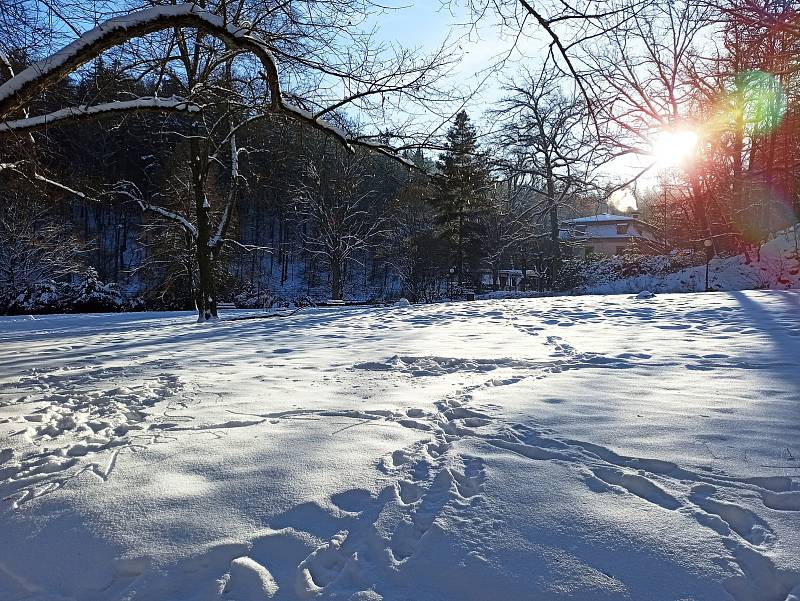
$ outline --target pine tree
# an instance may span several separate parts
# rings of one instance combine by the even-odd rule
[[[446,150],[441,155],[437,165],[441,175],[436,196],[433,203],[436,210],[442,238],[448,242],[459,285],[463,282],[468,271],[475,272],[481,259],[482,226],[480,217],[487,209],[487,190],[489,174],[485,156],[479,152],[476,130],[465,111],[460,111],[447,134]]]

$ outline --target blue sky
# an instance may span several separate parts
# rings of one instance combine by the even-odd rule
[[[380,36],[387,41],[396,42],[405,47],[418,47],[434,51],[450,34],[452,41],[461,38],[459,42],[464,54],[453,74],[453,84],[474,89],[486,74],[483,70],[497,60],[497,56],[510,48],[513,41],[503,38],[492,22],[487,22],[476,31],[470,32],[465,25],[468,21],[465,11],[454,12],[441,6],[440,0],[389,0],[386,5],[400,8],[381,15],[375,20]],[[487,133],[492,123],[482,114],[502,96],[501,82],[515,73],[516,65],[512,63],[501,72],[492,73],[481,86],[479,92],[466,107],[479,129]],[[629,156],[615,160],[603,170],[613,179],[627,179],[649,164],[649,157]],[[524,61],[528,66],[535,66],[544,46],[543,37],[534,24],[528,23],[526,33],[534,38],[523,39],[520,43],[528,57],[523,59],[518,52],[513,58]],[[645,187],[652,184],[646,175],[642,180]]]
[[[388,40],[393,40],[407,46],[414,45],[420,45],[428,47],[434,47],[446,37],[447,32],[457,19],[448,10],[440,9],[436,0],[428,0],[424,2],[413,2],[413,0],[405,2],[393,2],[394,5],[404,7],[397,10],[390,11],[380,17],[379,24],[383,36]]]
[[[442,8],[440,0],[391,0],[387,6],[402,7],[385,13],[375,20],[382,38],[406,47],[418,47],[431,51],[436,49],[446,40],[457,42],[463,54],[453,74],[454,84],[474,89],[486,74],[484,70],[494,62],[497,57],[513,46],[509,38],[503,39],[492,21],[484,19],[478,29],[468,27],[469,15],[461,6]],[[481,89],[481,94],[470,103],[468,109],[477,116],[500,95],[499,85],[501,80],[513,73],[513,67],[501,72],[492,73]],[[533,46],[532,41],[527,40],[522,42],[528,49]],[[534,28],[529,28],[529,33],[535,33]]]

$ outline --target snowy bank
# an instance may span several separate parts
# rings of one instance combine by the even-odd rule
[[[644,289],[657,293],[674,292],[701,292],[705,290],[705,263],[670,272],[670,266],[683,260],[677,255],[645,257],[647,263],[640,266],[638,275],[626,277],[615,274],[616,265],[607,265],[608,261],[623,260],[618,257],[606,258],[599,262],[585,263],[579,271],[578,277],[585,282],[566,292],[529,292],[501,291],[480,295],[481,299],[530,298],[562,294],[571,295],[602,294],[636,294]],[[798,253],[796,233],[800,237],[800,225],[778,234],[757,252],[729,257],[716,257],[709,263],[709,288],[720,291],[763,289],[783,290],[800,288],[800,257]]]

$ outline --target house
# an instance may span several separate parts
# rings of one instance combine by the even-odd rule
[[[560,238],[567,246],[573,256],[584,258],[589,254],[604,255],[619,255],[632,246],[644,252],[655,252],[663,246],[663,241],[655,227],[639,219],[637,214],[628,215],[601,214],[564,221],[560,229]]]
[[[522,270],[516,269],[502,269],[497,272],[498,279],[497,284],[497,290],[504,291],[521,291],[524,278]],[[483,269],[479,271],[481,288],[488,290],[492,290],[495,284],[494,279],[494,272],[490,269]],[[528,272],[529,277],[534,274]]]

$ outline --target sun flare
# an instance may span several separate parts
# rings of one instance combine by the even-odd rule
[[[664,168],[675,167],[683,164],[694,151],[697,145],[698,137],[695,132],[685,130],[683,131],[668,131],[660,132],[654,139],[652,146],[651,154],[655,160],[657,166]]]

